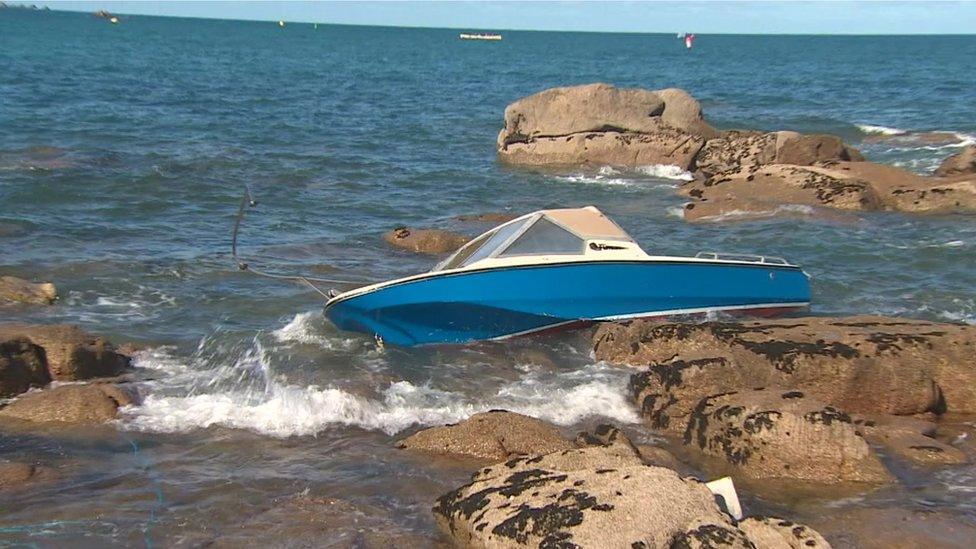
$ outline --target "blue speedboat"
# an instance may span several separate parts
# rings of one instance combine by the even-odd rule
[[[800,268],[780,258],[706,253],[691,257],[648,256],[628,234],[595,207],[545,210],[528,214],[501,225],[477,237],[427,273],[370,285],[337,295],[325,304],[325,314],[341,329],[368,333],[387,343],[404,346],[500,339],[590,322],[725,311],[747,311],[760,315],[808,307],[810,298],[809,278]]]

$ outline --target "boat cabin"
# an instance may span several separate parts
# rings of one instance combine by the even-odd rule
[[[480,268],[568,261],[585,261],[597,259],[639,259],[648,257],[635,241],[615,223],[592,205],[581,208],[542,210],[514,219],[480,235],[435,267],[432,271],[463,269],[476,266]]]

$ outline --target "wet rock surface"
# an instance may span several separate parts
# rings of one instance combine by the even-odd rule
[[[783,519],[772,517],[749,517],[738,523],[738,528],[748,536],[756,548],[773,549],[793,549],[826,548],[831,546],[818,532],[807,526]]]
[[[425,429],[398,442],[397,448],[442,455],[490,460],[500,460],[519,455],[546,453],[573,448],[573,443],[563,437],[555,427],[538,419],[507,411],[497,410],[473,415],[461,423]]]
[[[383,235],[384,241],[397,248],[408,250],[413,252],[434,255],[443,255],[455,251],[471,239],[463,235],[440,229],[415,229],[400,227]]]
[[[976,145],[968,145],[960,152],[945,159],[935,171],[933,175],[944,177],[969,174],[976,174]]]
[[[41,387],[52,381],[47,368],[46,360],[43,348],[35,345],[27,338],[14,338],[0,341],[0,396],[4,397],[11,396],[24,392],[33,387]]]
[[[23,394],[0,409],[0,419],[11,419],[35,423],[74,424],[93,424],[104,423],[116,418],[118,408],[137,403],[136,395],[127,387],[106,383],[94,383],[90,384],[69,384]]]
[[[497,144],[499,158],[506,163],[525,165],[577,165],[582,164],[624,166],[670,164],[688,169],[704,142],[717,133],[704,122],[698,102],[683,90],[673,89],[655,91],[617,88],[607,84],[598,83],[571,87],[552,88],[522,99],[508,106],[505,111],[505,126],[499,135]]]
[[[14,490],[28,487],[36,483],[51,480],[56,477],[55,472],[47,467],[39,466],[32,463],[17,461],[0,460],[0,492],[8,490]]]
[[[57,288],[51,283],[47,282],[37,283],[11,276],[0,276],[0,304],[7,303],[19,303],[41,305],[50,305],[58,298]]]
[[[433,511],[444,533],[459,547],[707,547],[723,546],[754,547],[749,535],[737,527],[732,519],[721,510],[713,495],[704,484],[693,478],[682,478],[672,470],[643,464],[636,452],[626,453],[619,448],[590,447],[543,455],[518,458],[482,469],[473,476],[472,482],[439,498]]]
[[[0,340],[23,339],[42,349],[50,379],[57,381],[74,381],[119,375],[129,366],[130,358],[117,352],[112,344],[102,337],[94,336],[76,327],[65,325],[0,324]]]

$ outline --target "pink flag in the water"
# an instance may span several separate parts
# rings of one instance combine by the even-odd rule
[[[691,49],[693,45],[693,43],[695,39],[695,35],[693,34],[689,34],[685,36],[685,40],[686,48]]]

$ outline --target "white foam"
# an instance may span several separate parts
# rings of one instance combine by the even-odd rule
[[[718,215],[701,218],[703,220],[714,222],[718,222],[743,219],[762,219],[776,216],[782,214],[792,214],[806,216],[813,216],[816,212],[815,208],[808,205],[794,204],[783,204],[769,210],[732,210]]]
[[[414,425],[435,425],[460,421],[477,412],[501,408],[537,417],[562,425],[569,425],[591,416],[603,416],[622,423],[639,422],[638,414],[626,397],[627,370],[596,364],[578,370],[554,373],[525,372],[518,380],[501,387],[493,394],[481,397],[467,395],[403,381],[393,382],[373,398],[354,394],[338,387],[297,386],[278,382],[271,373],[265,349],[256,343],[232,365],[202,372],[181,364],[165,351],[148,352],[137,361],[137,365],[170,373],[185,383],[187,374],[196,375],[198,379],[181,387],[163,387],[167,382],[146,384],[147,394],[140,405],[122,408],[120,424],[125,428],[157,432],[181,432],[217,426],[247,430],[274,437],[308,436],[339,425],[379,431],[392,435]]]
[[[878,125],[864,124],[856,124],[856,127],[864,133],[868,134],[885,135],[891,136],[898,135],[902,135],[908,133],[906,130]]]
[[[326,328],[323,316],[320,312],[311,311],[296,314],[286,325],[270,333],[277,341],[284,343],[297,343],[315,345],[328,349],[349,349],[357,343],[355,339],[330,336],[326,333]]]
[[[691,173],[675,165],[657,164],[653,165],[640,166],[636,168],[637,172],[653,177],[658,178],[682,181],[690,181],[695,178]]]

